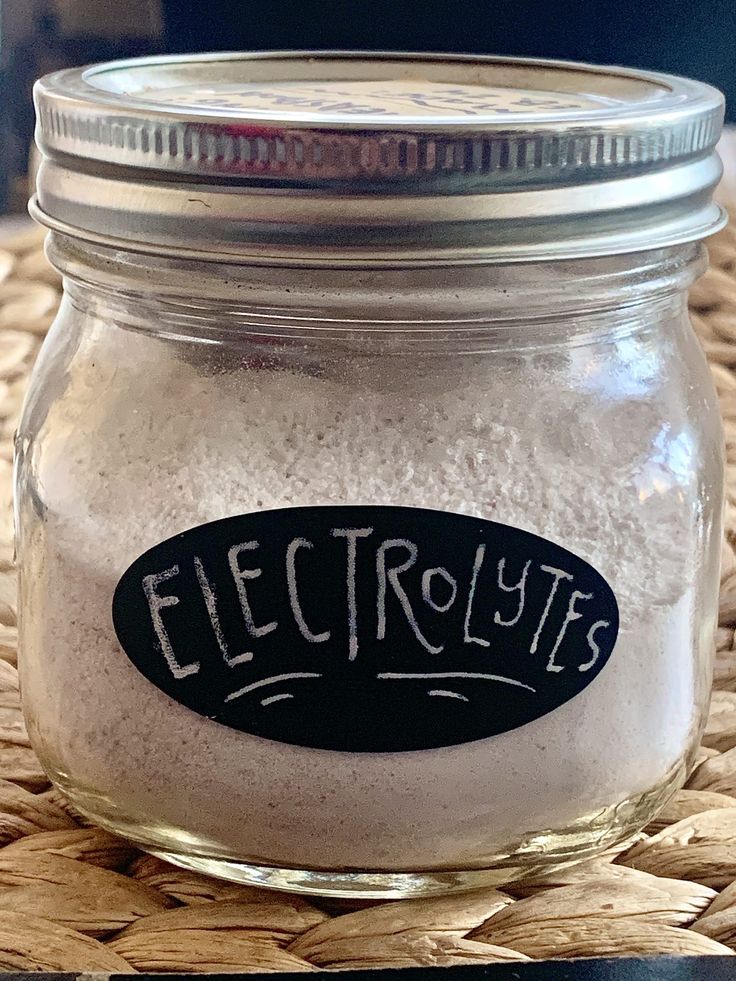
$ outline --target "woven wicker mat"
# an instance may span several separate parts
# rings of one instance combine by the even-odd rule
[[[712,268],[690,293],[695,325],[711,362],[726,425],[728,499],[714,697],[699,761],[687,784],[630,849],[535,881],[463,895],[396,903],[338,906],[221,882],[169,866],[84,823],[49,785],[29,745],[20,710],[16,664],[16,603],[12,553],[11,484],[12,435],[28,373],[59,300],[59,282],[41,254],[41,233],[33,229],[14,236],[0,256],[0,799],[0,970],[131,971],[309,971],[314,969],[461,964],[491,961],[665,953],[726,955],[736,950],[736,547],[736,222],[710,242]]]

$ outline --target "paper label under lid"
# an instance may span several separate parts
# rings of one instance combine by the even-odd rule
[[[579,695],[600,674],[615,646],[619,618],[615,596],[603,577],[585,561],[556,544],[513,527],[459,514],[409,507],[327,506],[290,508],[246,514],[195,527],[148,550],[127,569],[113,598],[113,623],[125,653],[144,676],[175,701],[226,726],[263,738],[319,749],[358,752],[426,750],[490,737],[532,722]]]
[[[575,111],[608,104],[609,100],[581,95],[535,90],[435,82],[418,79],[372,81],[268,82],[261,84],[239,84],[217,83],[201,87],[179,86],[173,89],[154,92],[156,100],[168,104],[217,110],[245,110],[250,114],[277,115],[286,111],[311,116],[324,114],[354,116],[366,115],[397,118],[408,117],[488,116],[549,111]]]

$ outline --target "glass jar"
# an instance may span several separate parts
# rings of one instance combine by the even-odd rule
[[[182,866],[271,887],[359,896],[411,896],[515,878],[600,852],[638,831],[683,782],[702,732],[710,684],[722,508],[722,429],[708,369],[687,319],[686,288],[704,268],[700,237],[722,218],[709,199],[717,169],[704,120],[722,108],[708,87],[652,77],[476,58],[425,61],[431,127],[437,114],[475,107],[489,162],[517,116],[542,152],[549,150],[549,114],[599,132],[617,92],[631,149],[641,123],[629,105],[636,82],[646,92],[650,159],[587,156],[539,177],[532,152],[467,180],[471,146],[462,171],[409,174],[411,152],[390,163],[358,147],[382,99],[389,115],[404,112],[408,95],[400,57],[323,56],[320,93],[329,92],[330,140],[352,140],[330,162],[327,176],[288,169],[296,153],[281,129],[279,151],[240,118],[307,98],[314,112],[312,63],[299,57],[139,62],[53,77],[38,92],[42,152],[37,212],[50,227],[49,258],[65,275],[65,297],[33,376],[17,438],[17,524],[23,705],[34,747],[53,782],[99,824]],[[109,115],[152,117],[150,86],[157,85],[158,115],[146,150],[118,136]],[[214,143],[199,157],[182,101],[209,124],[267,148]],[[667,127],[701,121],[696,151],[680,131],[652,151],[658,104],[669,113]],[[110,147],[157,157],[143,176],[131,159],[90,167]],[[64,118],[97,105],[97,127]],[[359,90],[360,128],[344,103]],[[189,132],[189,165],[173,151]],[[525,97],[506,74],[523,73]]]

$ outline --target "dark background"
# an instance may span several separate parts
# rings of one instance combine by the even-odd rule
[[[357,48],[471,52],[528,55],[630,65],[691,75],[711,82],[726,91],[736,112],[736,0],[604,0],[531,2],[527,0],[395,0],[391,2],[345,2],[341,0],[270,0],[209,0],[205,3],[183,3],[178,0],[164,0],[166,46],[171,50],[286,48]]]
[[[0,0],[0,211],[21,208],[27,193],[26,171],[34,118],[29,94],[35,77],[55,68],[114,57],[162,52],[277,49],[367,49],[468,52],[538,56],[634,66],[689,75],[714,84],[726,93],[729,120],[736,123],[736,0],[447,0],[201,0]]]
[[[164,0],[166,45],[172,50],[287,48],[356,48],[470,52],[530,55],[623,64],[692,75],[720,86],[736,104],[736,2],[732,0],[588,0],[584,2],[532,2],[525,0],[441,0],[378,2],[340,2],[336,0],[270,0],[207,0],[206,4]]]

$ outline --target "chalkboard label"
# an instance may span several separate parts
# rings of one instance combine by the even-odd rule
[[[473,517],[429,509],[383,506],[321,506],[280,509],[242,515],[198,526],[151,548],[133,563],[118,582],[113,601],[113,622],[121,645],[137,669],[168,696],[192,710],[231,728],[273,740],[327,750],[365,752],[424,750],[486,738],[522,726],[556,709],[587,687],[603,669],[613,649],[619,627],[616,596],[602,576],[584,560],[556,544],[519,529]]]

